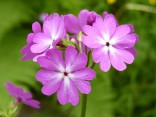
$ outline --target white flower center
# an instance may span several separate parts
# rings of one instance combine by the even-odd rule
[[[65,68],[60,71],[64,79],[65,78],[73,78],[73,74],[71,72],[71,68],[69,66]]]
[[[65,68],[63,72],[62,70],[61,73],[63,75],[61,75],[64,80],[65,85],[68,86],[69,86],[70,82],[70,79],[73,78],[73,74],[72,73],[71,74],[69,70],[68,72]]]

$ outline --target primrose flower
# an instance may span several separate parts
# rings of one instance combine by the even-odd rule
[[[34,58],[40,54],[32,53],[32,50],[31,52],[30,48],[34,43],[33,44],[33,39],[35,35],[36,34],[40,32],[41,32],[41,27],[39,23],[38,22],[34,22],[32,25],[32,29],[33,33],[28,34],[27,39],[27,45],[22,48],[21,53],[21,54],[25,54],[22,58],[22,60],[30,60],[32,59],[36,60]]]
[[[65,15],[65,23],[67,31],[74,34],[77,34],[81,31],[83,31],[83,26],[88,25],[92,26],[93,24],[96,20],[97,14],[94,12],[90,12],[87,10],[81,10],[78,16],[78,19],[72,14]]]
[[[34,36],[33,40],[34,44],[30,48],[33,53],[40,53],[44,52],[49,49],[54,47],[66,34],[66,32],[64,24],[64,16],[60,16],[56,13],[52,14],[54,15],[51,15],[44,20],[43,25],[43,32],[38,33]]]
[[[52,95],[53,93],[57,92],[57,97],[59,102],[62,104],[70,103],[75,106],[76,105],[78,104],[79,100],[78,89],[81,93],[85,94],[89,94],[91,90],[91,87],[89,82],[88,81],[93,79],[95,76],[95,72],[91,68],[87,68],[86,66],[87,62],[87,56],[83,53],[78,53],[76,49],[74,47],[70,46],[68,46],[65,51],[64,59],[62,56],[62,52],[59,50],[55,49],[51,49],[46,52],[45,56],[41,57],[40,56],[37,60],[41,67],[43,67],[43,69],[38,72],[36,76],[38,81],[40,81],[43,85],[42,89],[42,93],[48,96]]]
[[[94,26],[85,25],[83,29],[83,30],[86,35],[82,37],[82,41],[87,47],[92,48],[93,48],[92,56],[95,63],[99,63],[100,61],[100,68],[105,72],[106,72],[110,69],[111,65],[116,69],[120,71],[122,71],[126,69],[126,64],[124,63],[130,64],[132,63],[136,54],[136,52],[134,48],[135,43],[138,41],[138,37],[137,34],[134,33],[134,30],[133,25],[130,24],[118,25],[118,23],[114,16],[105,12],[104,15],[104,19],[103,21],[102,17],[98,17],[97,16],[96,21],[93,25]]]
[[[19,103],[23,103],[31,107],[39,109],[40,107],[40,102],[36,100],[32,99],[32,94],[28,92],[24,92],[24,90],[20,87],[14,85],[10,82],[7,82],[6,84],[6,88],[11,96],[15,98],[16,100],[14,104],[15,106]]]
[[[56,13],[52,14],[54,15],[49,15],[48,17],[48,13],[45,17],[46,17],[43,22],[43,29],[41,29],[41,27],[39,23],[37,22],[33,23],[32,27],[33,33],[30,33],[27,38],[27,44],[21,51],[22,54],[25,54],[22,60],[32,59],[36,62],[38,57],[41,56],[43,56],[48,49],[52,48],[66,35],[66,31],[64,23],[64,16],[60,16]]]

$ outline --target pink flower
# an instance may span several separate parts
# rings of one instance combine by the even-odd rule
[[[60,16],[56,13],[52,14],[54,15],[51,15],[44,20],[43,25],[43,32],[38,33],[34,36],[33,41],[34,44],[32,45],[30,49],[31,49],[32,53],[40,53],[44,52],[49,49],[54,47],[66,34],[66,32],[64,24],[64,17],[62,16],[58,17]]]
[[[45,52],[49,49],[54,47],[66,34],[66,32],[64,22],[64,17],[62,16],[58,17],[60,16],[56,13],[55,13],[52,15],[46,16],[43,23],[43,29],[41,29],[41,27],[39,23],[37,22],[33,23],[32,27],[33,33],[30,33],[27,38],[27,44],[23,49],[22,47],[21,53],[24,54],[25,54],[22,59],[23,60],[28,60],[32,59],[36,62],[38,57],[40,56],[44,56]]]
[[[7,82],[6,85],[6,87],[11,96],[15,98],[16,100],[17,101],[13,104],[16,105],[19,103],[23,103],[31,107],[39,109],[40,107],[40,102],[36,100],[32,99],[32,94],[28,92],[24,92],[22,88],[20,87],[18,87],[14,85],[10,82]]]
[[[77,34],[81,31],[83,31],[83,26],[87,25],[91,25],[91,27],[96,20],[97,14],[94,12],[90,12],[87,10],[81,10],[78,16],[78,19],[72,14],[65,15],[65,23],[67,31],[74,34]]]
[[[116,69],[120,71],[122,71],[126,69],[126,64],[124,63],[130,64],[134,61],[134,57],[136,54],[136,52],[134,48],[135,43],[138,41],[138,37],[137,34],[134,33],[134,30],[133,25],[128,24],[122,25],[119,26],[117,21],[113,15],[105,12],[104,15],[104,21],[101,16],[96,18],[96,22],[91,26],[88,25],[84,26],[83,30],[86,35],[82,37],[82,40],[85,45],[90,48],[93,48],[92,56],[95,63],[100,63],[100,68],[105,72],[106,72],[110,69],[111,65]]]
[[[62,104],[70,103],[75,106],[76,105],[77,105],[79,101],[78,90],[82,93],[85,94],[89,94],[91,90],[91,87],[89,82],[87,81],[89,80],[93,80],[93,79],[95,76],[95,71],[90,68],[86,68],[87,60],[87,56],[83,53],[78,53],[76,49],[74,47],[70,46],[66,48],[64,59],[62,56],[62,52],[59,50],[55,49],[51,49],[47,51],[45,56],[44,57],[40,57],[38,58],[38,62],[43,69],[38,72],[36,76],[38,81],[40,81],[43,85],[42,89],[42,93],[48,96],[52,95],[53,93],[57,92],[57,97],[59,102]]]
[[[27,45],[22,48],[21,50],[21,54],[25,54],[22,58],[22,60],[29,60],[34,59],[35,62],[36,58],[35,60],[36,56],[40,55],[39,54],[33,53],[32,52],[30,49],[30,48],[34,43],[33,44],[33,39],[35,35],[36,34],[40,32],[41,32],[41,27],[39,23],[38,22],[34,22],[32,25],[32,29],[33,33],[28,34],[27,39]]]

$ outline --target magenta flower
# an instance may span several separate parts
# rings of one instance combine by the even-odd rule
[[[135,43],[138,41],[138,37],[137,34],[134,33],[134,29],[132,25],[128,24],[118,26],[117,20],[115,18],[112,14],[104,13],[104,21],[101,16],[96,18],[96,22],[91,26],[88,25],[84,26],[83,30],[86,35],[82,37],[82,40],[85,45],[90,48],[93,48],[92,56],[95,63],[99,63],[100,61],[100,67],[102,71],[106,72],[110,69],[111,65],[116,69],[120,71],[122,71],[126,69],[126,64],[124,63],[130,64],[132,63],[136,54],[136,52],[134,48]]]
[[[54,15],[47,15],[45,19],[44,20],[43,25],[43,29],[41,29],[41,27],[39,23],[37,22],[33,23],[32,26],[33,33],[30,33],[27,38],[27,44],[26,46],[22,48],[21,53],[24,54],[25,54],[22,58],[22,60],[28,60],[32,59],[36,62],[38,57],[40,56],[44,56],[45,52],[49,49],[54,47],[61,39],[62,38],[66,35],[66,32],[64,24],[64,18],[63,16],[59,17],[60,16],[56,13],[52,14]]]
[[[75,106],[76,105],[78,104],[79,100],[78,89],[81,93],[85,94],[89,94],[91,90],[91,87],[89,82],[87,81],[89,80],[93,80],[93,79],[95,76],[95,71],[90,68],[86,68],[87,60],[87,56],[83,53],[78,53],[76,49],[74,47],[70,46],[68,46],[65,52],[65,56],[64,59],[63,59],[61,51],[56,49],[51,49],[47,51],[45,56],[43,57],[39,57],[38,60],[37,60],[41,67],[45,68],[41,70],[36,75],[38,81],[40,81],[43,85],[42,89],[42,93],[48,96],[52,95],[53,93],[57,92],[57,97],[59,102],[62,104],[70,103]]]
[[[33,33],[28,34],[27,39],[27,45],[22,48],[21,53],[21,54],[25,54],[22,58],[22,60],[29,60],[34,59],[35,62],[36,55],[37,56],[40,54],[32,53],[30,49],[30,48],[34,43],[33,44],[33,39],[35,35],[36,34],[40,32],[41,32],[41,27],[39,23],[38,22],[34,22],[32,25],[32,29]]]
[[[49,49],[54,47],[66,34],[66,32],[64,24],[64,16],[58,17],[60,16],[56,13],[52,14],[54,15],[51,15],[44,20],[43,25],[43,32],[38,33],[34,36],[33,41],[34,44],[30,48],[33,53],[42,53]]]
[[[81,10],[78,16],[78,20],[73,14],[69,14],[65,16],[65,24],[68,32],[75,34],[77,34],[81,31],[83,31],[83,26],[88,25],[92,26],[93,24],[96,20],[97,14],[94,12],[90,12],[87,10]]]
[[[31,107],[39,109],[40,107],[40,102],[36,100],[32,99],[32,94],[28,92],[24,92],[22,88],[20,87],[18,87],[14,85],[10,82],[7,82],[6,85],[6,87],[11,96],[15,98],[16,100],[17,101],[13,104],[16,105],[19,103],[23,103]]]

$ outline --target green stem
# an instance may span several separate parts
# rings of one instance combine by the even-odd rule
[[[87,102],[87,95],[86,94],[82,94],[82,106],[81,113],[81,117],[85,117],[86,110]]]
[[[92,63],[90,68],[94,68],[95,64],[95,62]]]
[[[87,100],[87,94],[82,94],[82,104],[81,113],[81,117],[85,117],[86,112]],[[95,63],[93,62],[90,68],[92,68],[93,69],[95,65]]]
[[[79,32],[77,39],[78,38],[79,51],[80,52],[82,52],[82,32]]]
[[[89,51],[89,53],[87,55],[88,58],[87,67],[89,66],[90,58],[91,51]]]

